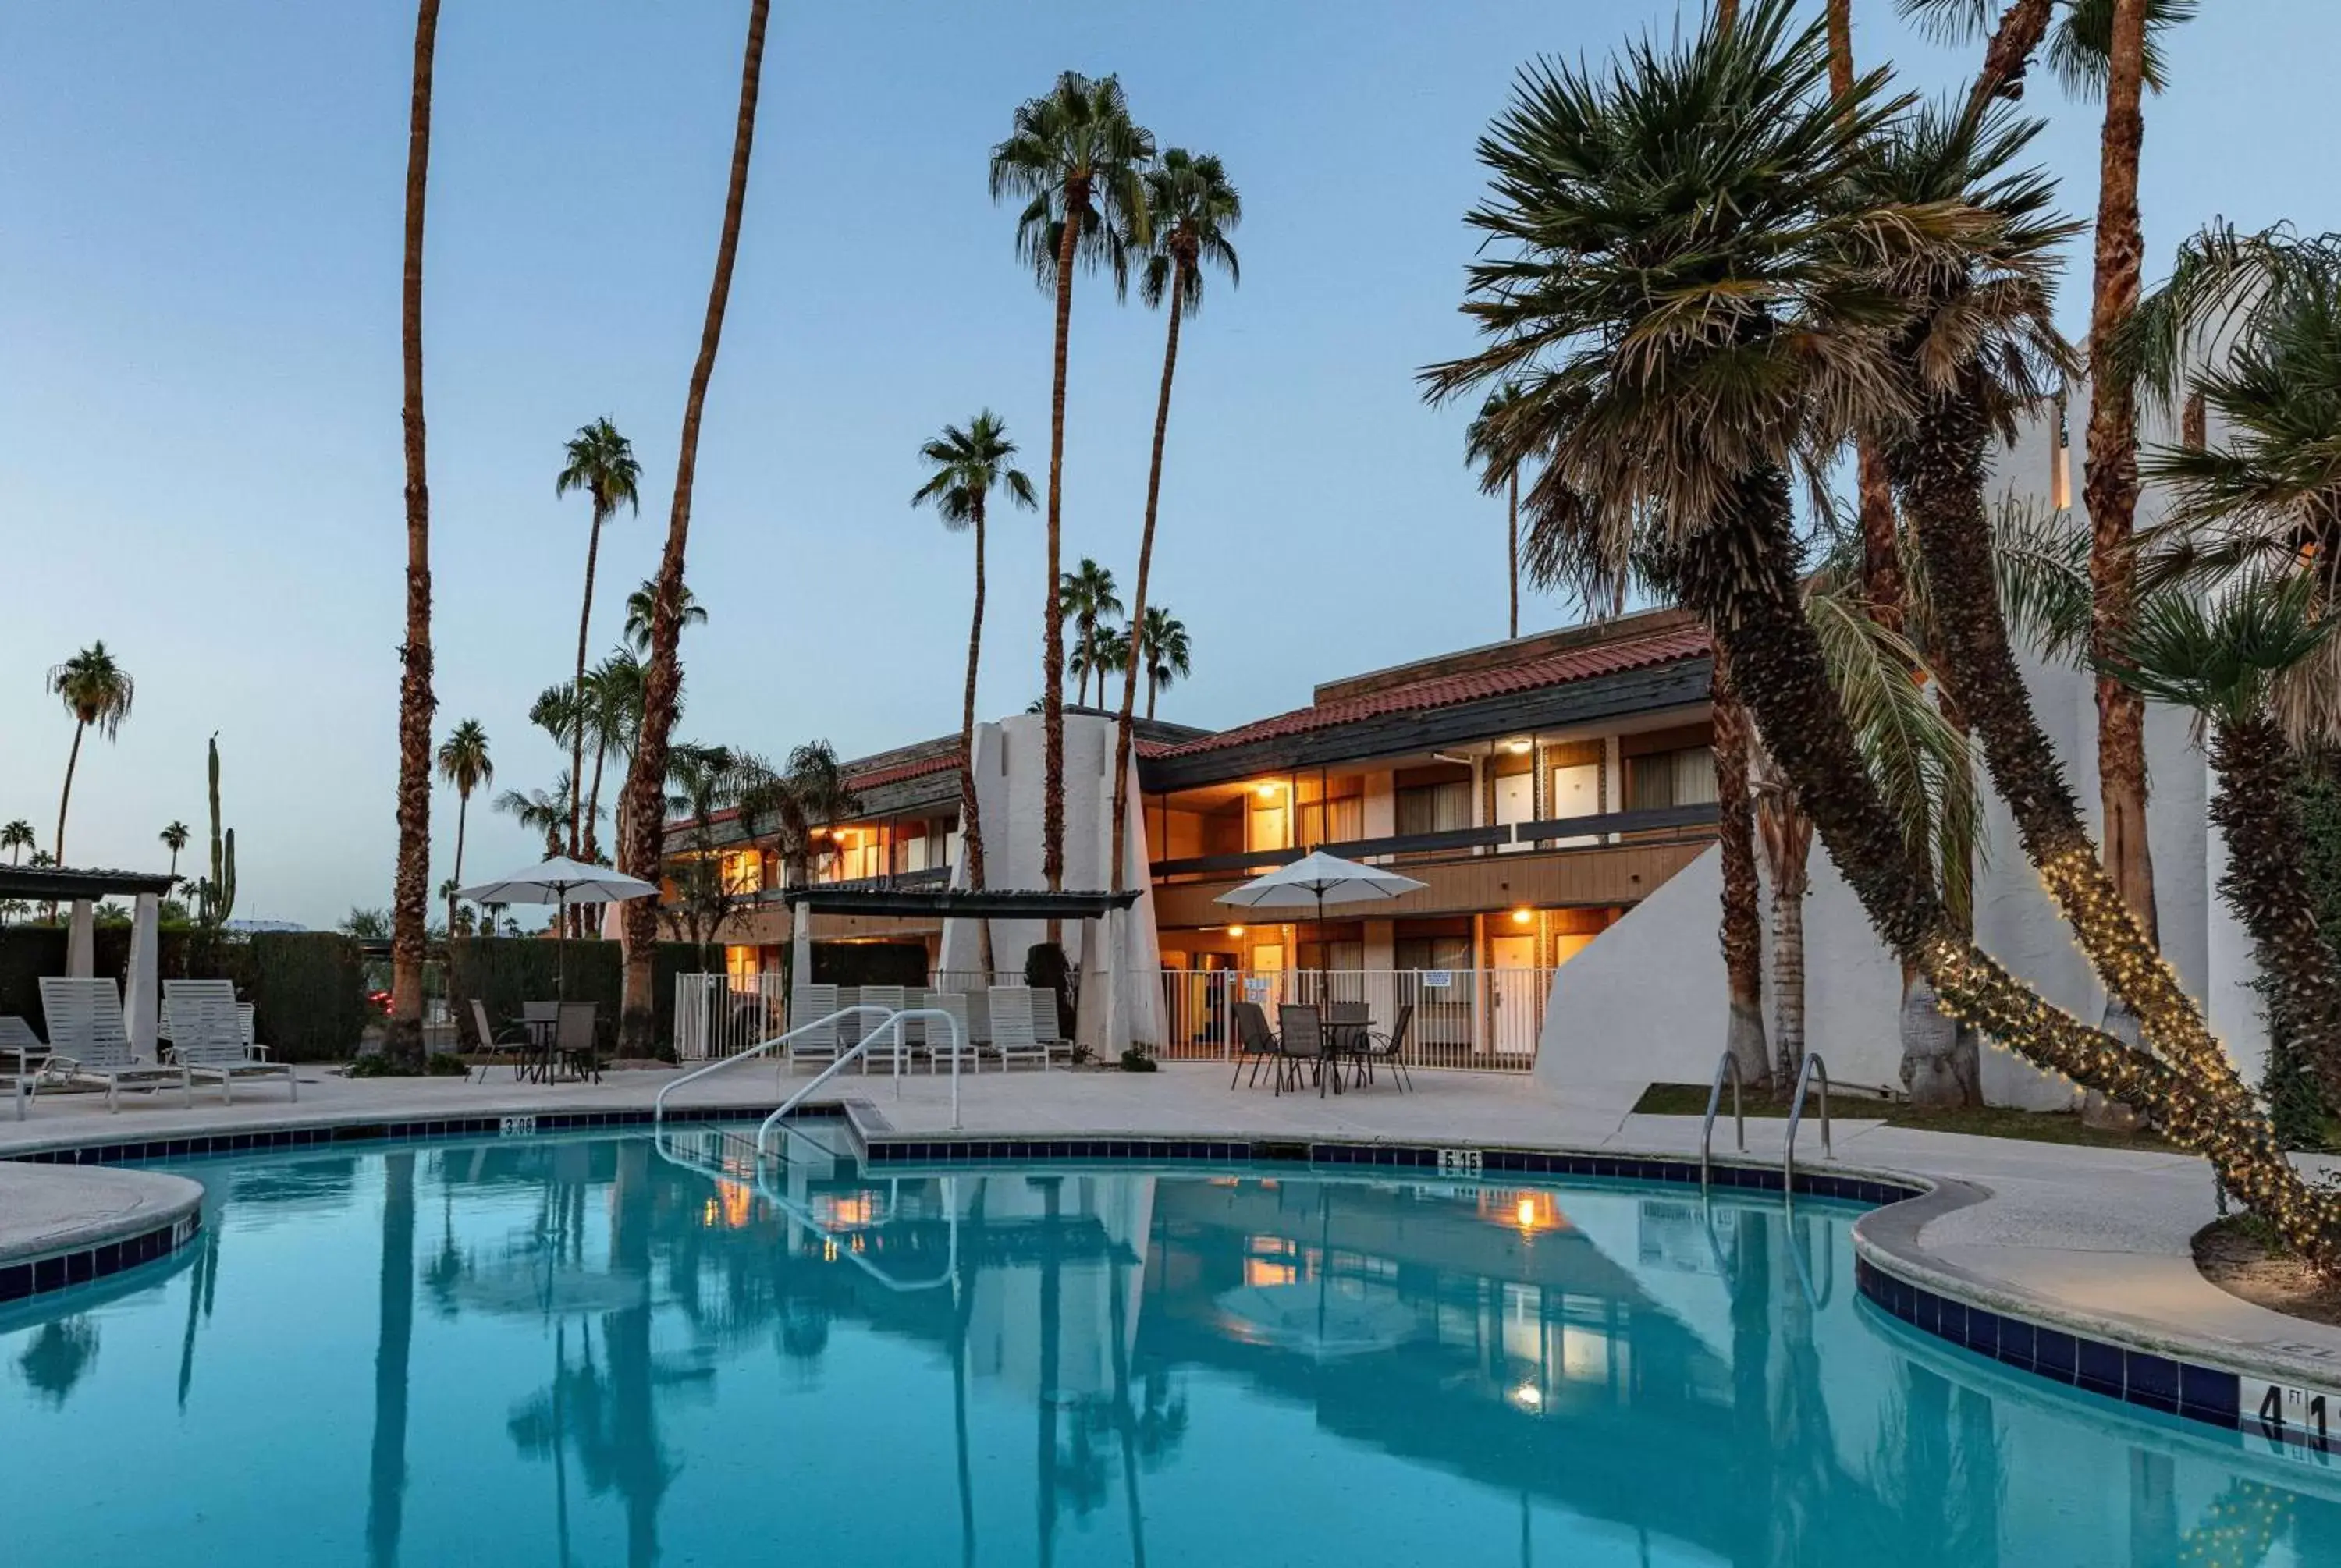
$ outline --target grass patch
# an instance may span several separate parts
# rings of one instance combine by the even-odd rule
[[[1829,1098],[1833,1116],[1881,1120],[1894,1127],[2101,1147],[2162,1150],[2171,1146],[2150,1131],[2127,1132],[2087,1126],[2075,1112],[2038,1112],[1988,1107],[1928,1112],[1868,1095],[1833,1090]],[[1703,1116],[1710,1089],[1699,1084],[1651,1084],[1634,1108],[1637,1115]],[[1744,1112],[1750,1117],[1786,1117],[1788,1102],[1758,1090],[1744,1096]],[[1808,1119],[1818,1116],[1817,1098],[1808,1105]],[[1730,1115],[1727,1091],[1718,1120]]]

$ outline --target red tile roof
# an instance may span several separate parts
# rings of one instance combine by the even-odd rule
[[[959,766],[961,752],[960,748],[954,747],[945,751],[862,773],[849,775],[846,780],[849,787],[856,791],[876,789],[887,785],[955,769]]]
[[[1153,756],[1183,757],[1327,729],[1394,712],[1438,709],[1704,656],[1709,649],[1705,628],[1693,623],[1671,626],[1639,636],[1574,648],[1507,665],[1429,678],[1307,707],[1166,748]]]

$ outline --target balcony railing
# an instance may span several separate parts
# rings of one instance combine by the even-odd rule
[[[1718,803],[1708,802],[1675,807],[1597,814],[1506,825],[1330,843],[1315,847],[1346,859],[1415,862],[1474,857],[1517,848],[1549,847],[1557,840],[1594,840],[1594,845],[1609,846],[1620,841],[1659,842],[1706,836],[1720,819]],[[1306,851],[1298,847],[1157,860],[1149,868],[1155,881],[1247,878],[1298,860]]]

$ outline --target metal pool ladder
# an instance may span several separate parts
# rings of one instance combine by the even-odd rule
[[[1727,1050],[1720,1057],[1715,1073],[1706,1110],[1701,1132],[1699,1173],[1702,1190],[1706,1190],[1709,1180],[1710,1147],[1712,1130],[1718,1113],[1722,1090],[1728,1076],[1731,1086],[1738,1150],[1746,1152],[1745,1120],[1742,1101],[1743,1085],[1735,1057]]]
[[[1793,1201],[1794,1149],[1808,1088],[1817,1076],[1820,1083],[1819,1107],[1824,1158],[1833,1158],[1830,1116],[1828,1107],[1828,1076],[1824,1063],[1818,1053],[1807,1052],[1799,1072],[1789,1112],[1784,1154],[1783,1176],[1783,1201]]]

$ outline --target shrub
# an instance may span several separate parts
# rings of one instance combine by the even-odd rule
[[[440,1052],[430,1055],[424,1065],[425,1076],[469,1077],[471,1066],[460,1056],[452,1053]]]
[[[1159,1070],[1158,1065],[1152,1057],[1141,1049],[1134,1047],[1124,1050],[1120,1058],[1121,1071],[1138,1073],[1151,1073]]]

